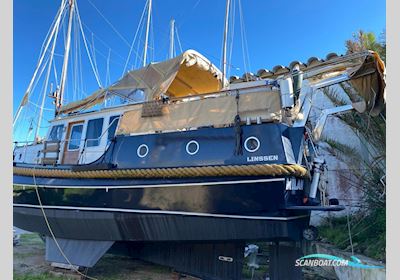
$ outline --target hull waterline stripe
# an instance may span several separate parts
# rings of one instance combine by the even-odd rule
[[[43,205],[43,209],[68,210],[95,211],[112,212],[140,213],[143,214],[157,214],[178,215],[193,216],[210,217],[225,218],[240,219],[263,220],[281,220],[283,221],[304,218],[308,217],[310,215],[303,215],[288,217],[259,216],[250,216],[236,215],[216,214],[196,212],[169,211],[153,210],[138,210],[132,209],[110,208],[82,207],[62,206],[49,206]],[[41,207],[40,205],[22,204],[13,204],[13,207],[20,207],[35,208],[40,209]]]
[[[175,187],[179,187],[202,186],[217,185],[240,184],[260,183],[271,182],[280,182],[286,180],[283,178],[273,178],[269,179],[246,180],[236,181],[221,181],[198,183],[180,183],[166,184],[144,185],[131,185],[109,186],[89,186],[87,185],[81,186],[65,185],[67,186],[43,185],[37,185],[37,187],[48,188],[76,188],[81,189],[79,188],[86,189],[124,189],[147,188],[152,188]],[[25,187],[35,187],[35,185],[25,184],[14,184],[14,186]]]

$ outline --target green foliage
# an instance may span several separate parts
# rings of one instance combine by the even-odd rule
[[[35,275],[31,275],[23,274],[24,275],[14,273],[13,278],[15,280],[68,280],[71,278],[61,277],[56,276],[48,273],[44,273]]]
[[[385,212],[380,210],[376,211],[372,211],[366,214],[362,211],[351,215],[350,221],[352,237],[352,241],[355,253],[363,254],[367,256],[378,260],[385,261],[386,231],[386,221]],[[350,239],[348,233],[347,217],[341,217],[339,218],[327,218],[321,227],[319,227],[319,233],[322,238],[326,239],[331,243],[343,250],[350,250]]]
[[[384,30],[381,35],[381,42],[378,42],[374,33],[372,32],[364,32],[363,30],[359,30],[358,32],[353,34],[353,38],[349,40],[346,40],[345,44],[347,49],[347,53],[359,52],[366,50],[371,50],[377,52],[385,63],[386,61],[386,33]]]
[[[347,172],[336,173],[352,188],[356,188],[362,195],[362,201],[359,212],[351,215],[350,224],[352,239],[356,252],[362,253],[370,257],[385,260],[386,228],[386,184],[385,180],[386,168],[386,121],[384,112],[374,118],[370,114],[353,111],[348,113],[339,115],[338,118],[358,136],[360,147],[356,148],[348,142],[339,142],[335,139],[323,139],[330,147],[330,152],[348,165],[351,169]],[[330,218],[326,220],[324,225],[319,228],[320,235],[342,249],[348,249],[350,243],[349,241],[347,217],[342,218]],[[348,53],[366,50],[376,51],[385,62],[386,43],[384,38],[378,43],[374,33],[366,33],[361,30],[346,42]],[[336,90],[327,87],[324,92],[333,104],[340,106],[348,103],[343,96]],[[341,84],[342,93],[346,94],[349,99],[354,101],[358,94],[349,82],[345,82]]]

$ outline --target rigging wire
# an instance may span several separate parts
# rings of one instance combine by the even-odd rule
[[[44,85],[42,101],[40,109],[40,114],[39,112],[37,127],[35,133],[35,138],[39,136],[40,130],[40,125],[42,120],[43,114],[43,109],[45,104],[45,100],[47,92],[49,80],[51,74],[52,66],[54,55],[59,29],[59,23],[57,23],[55,31],[53,39],[52,37],[53,42],[52,49],[51,47],[51,52],[49,55],[49,59],[47,68],[47,72]]]
[[[123,61],[125,61],[125,58],[119,54],[119,52],[113,50],[110,45],[105,42],[100,36],[95,33],[97,32],[95,32],[84,23],[86,22],[82,22],[83,27],[85,27],[89,32],[93,34],[100,43],[107,48],[111,49],[113,53]]]
[[[177,33],[177,29],[183,26],[183,24],[191,13],[196,9],[199,4],[200,4],[201,0],[198,0],[192,7],[190,11],[188,12],[181,12],[178,16],[174,17],[175,19],[175,30]],[[170,35],[169,34],[169,30],[168,28],[168,32],[166,32],[164,26],[160,27],[161,26],[158,26],[159,31],[156,36],[163,37],[164,37],[165,41],[163,44],[160,44],[161,48],[158,48],[162,50],[168,46],[169,42]],[[177,39],[181,49],[181,53],[183,52],[182,47],[181,41],[180,40],[179,35],[177,35]],[[190,44],[189,42],[182,40],[185,44],[189,46]],[[216,58],[219,62],[220,58]],[[211,58],[211,56],[215,58],[216,57],[211,55],[210,56]],[[197,49],[196,47],[192,47],[192,48]],[[202,53],[206,54],[208,53],[204,52]],[[132,69],[137,67],[135,66],[136,67],[132,67]],[[159,35],[161,34],[162,36]]]
[[[125,44],[129,47],[130,47],[130,45],[129,43],[124,37],[114,26],[103,14],[94,4],[92,1],[88,0],[89,4],[91,4],[93,7],[105,21],[112,29]]]
[[[230,63],[232,60],[233,47],[234,43],[235,26],[236,8],[236,1],[234,0],[232,1],[232,5],[230,19],[230,40],[229,57],[227,61],[226,60],[226,64],[228,67],[226,78],[230,77],[231,73],[231,69],[232,67]]]
[[[37,74],[40,69],[42,63],[47,51],[47,49],[50,44],[51,40],[49,40],[53,37],[55,30],[55,26],[53,26],[53,27],[50,34],[48,39],[46,41],[44,49],[39,57],[39,59],[36,67],[31,80],[26,91],[22,100],[13,119],[13,126],[15,125],[24,106],[27,100],[29,100],[29,97],[32,91],[32,88],[35,82]],[[62,17],[65,6],[65,2],[62,2],[61,6],[58,13],[57,12],[56,20],[57,25],[60,21]]]
[[[177,27],[175,25],[175,32],[179,48],[180,48],[180,52],[183,53],[183,51],[179,35]]]
[[[193,12],[197,7],[200,4],[201,0],[198,0],[192,7],[190,12],[186,12],[182,11],[176,18],[176,23],[179,19],[179,27],[182,27],[183,24],[186,20],[189,14]],[[185,16],[185,17],[181,19],[178,18],[183,16],[184,14]]]
[[[62,17],[64,17],[65,15],[64,10],[65,10],[67,6],[65,2],[67,1],[65,0],[63,0],[64,2],[58,10],[58,11],[52,23],[51,24],[49,29],[41,46],[41,49],[39,55],[38,62],[39,64],[39,59],[43,53],[45,44],[49,38],[49,36],[57,21],[58,17],[60,17],[60,13]],[[62,23],[63,19],[63,18],[61,20]]]
[[[35,107],[40,108],[41,108],[41,106],[29,100],[28,103]],[[47,108],[43,107],[43,110],[48,111],[54,111],[54,109]]]
[[[124,68],[121,76],[123,76],[124,75],[127,68],[127,66],[129,62],[132,50],[133,51],[134,51],[136,56],[139,56],[139,54],[135,51],[133,49],[135,43],[139,30],[139,29],[142,24],[144,17],[148,5],[149,0],[147,0],[143,9],[140,20],[139,21],[137,29],[136,29],[134,37],[130,46],[130,48],[127,59],[126,60]]]
[[[111,53],[111,49],[109,49],[107,60],[106,73],[105,80],[105,84],[107,85],[111,84],[110,71],[110,61]]]
[[[111,84],[110,73],[110,61],[111,49],[109,49],[107,60],[106,67],[105,84],[107,85]],[[107,107],[107,96],[105,96],[104,99],[104,106]]]
[[[98,77],[100,77],[98,69],[96,55],[96,51],[94,43],[94,36],[92,32],[92,53],[95,69],[96,72]]]
[[[55,63],[56,65],[55,59],[53,62],[54,77],[56,84],[56,89],[58,88],[59,84],[58,85],[58,80],[56,67]]]
[[[209,58],[212,58],[217,62],[212,64],[217,65],[222,61],[221,58],[205,50],[201,50],[201,53],[205,55]],[[192,49],[199,49],[195,46],[191,44],[193,43],[183,39],[180,39],[181,42],[184,43],[187,48]],[[239,70],[240,68],[233,64],[226,64],[230,67],[232,67]],[[164,35],[164,37],[168,37],[169,39],[169,34],[165,33],[160,33]]]
[[[137,69],[141,64],[143,60],[144,53],[144,49],[143,48],[141,54],[136,56],[135,61],[134,67],[131,67],[131,69]],[[141,37],[142,39],[142,35],[144,31],[145,26],[144,21],[143,22],[140,28],[139,35],[137,43],[137,46],[136,50],[138,51],[140,48],[141,50],[140,45],[145,42],[140,39]]]
[[[76,6],[76,14],[78,18],[79,25],[81,33],[84,43],[87,54],[91,65],[92,69],[97,81],[99,87],[102,88],[102,87],[101,83],[94,66],[93,63],[87,44],[86,38],[85,36],[79,11],[78,6]]]
[[[243,15],[242,5],[241,4],[241,0],[238,0],[239,10],[239,14],[241,33],[241,42],[243,61],[245,73],[247,73],[250,66],[250,63],[248,59],[248,54],[247,43],[245,27]],[[246,55],[247,53],[247,57]]]

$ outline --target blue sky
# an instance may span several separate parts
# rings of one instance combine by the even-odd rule
[[[239,0],[235,0],[236,9],[235,30],[231,63],[231,75],[240,75],[247,71],[256,72],[261,68],[271,69],[278,64],[287,65],[294,60],[305,61],[312,56],[324,58],[328,52],[345,53],[344,41],[350,38],[354,32],[361,29],[374,32],[379,35],[385,28],[386,18],[385,14],[386,4],[384,0],[325,1],[321,0],[287,1],[241,0],[243,20],[245,26],[249,60],[246,68],[243,62],[240,28]],[[152,45],[154,49],[149,56],[156,61],[165,60],[168,54],[169,34],[169,20],[175,18],[182,49],[195,49],[207,57],[216,65],[220,65],[222,39],[225,5],[225,0],[153,0],[153,28]],[[90,42],[94,41],[99,75],[105,85],[107,56],[110,50],[110,82],[117,80],[121,75],[129,50],[129,44],[132,40],[146,0],[90,0],[122,36],[119,36],[93,7],[89,0],[78,0],[80,14],[85,26],[85,34]],[[32,76],[44,38],[57,11],[60,1],[48,0],[14,0],[14,103],[13,107],[15,112]],[[83,60],[82,70],[84,83],[83,87],[84,93],[72,93],[72,85],[68,89],[68,98],[84,96],[96,90],[97,85],[87,60]],[[61,57],[55,57],[56,65],[61,73]],[[32,97],[32,102],[39,103],[38,94]],[[32,112],[24,115],[24,121],[32,117]],[[135,66],[135,57],[130,60],[129,66]],[[50,101],[46,101],[46,108],[52,108]],[[51,112],[46,112],[46,118],[51,119]],[[62,53],[62,49],[58,46],[57,53]],[[143,46],[136,51],[143,52]],[[42,133],[46,132],[45,123]]]

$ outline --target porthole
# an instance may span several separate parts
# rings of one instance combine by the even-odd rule
[[[197,141],[191,140],[193,141],[188,142],[186,146],[186,152],[190,155],[194,155],[198,153],[199,149],[199,143]]]
[[[138,157],[142,158],[146,157],[147,153],[148,155],[149,150],[148,146],[145,144],[143,144],[139,146],[137,150],[137,153]]]
[[[253,153],[251,152],[255,152],[259,149],[260,145],[260,142],[258,138],[253,136],[249,137],[245,140],[244,146],[247,151]]]

